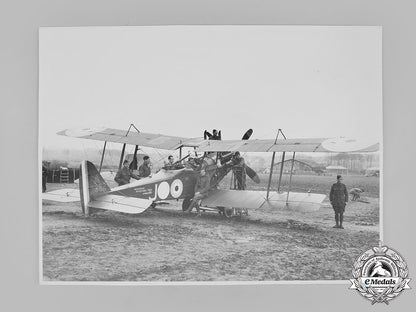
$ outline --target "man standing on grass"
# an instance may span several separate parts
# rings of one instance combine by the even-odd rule
[[[344,229],[343,224],[343,216],[345,209],[346,204],[348,201],[348,194],[346,186],[342,182],[343,179],[341,175],[337,175],[337,183],[333,184],[330,191],[330,201],[335,213],[335,218],[336,224],[334,228]]]

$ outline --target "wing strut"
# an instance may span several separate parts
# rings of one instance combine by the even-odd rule
[[[285,153],[287,152],[283,152],[282,154],[282,158],[281,163],[279,176],[277,192],[280,193],[281,179],[282,179],[283,169],[285,158]]]
[[[124,143],[122,148],[121,157],[120,155],[119,169],[121,169],[123,161],[125,151],[126,143]],[[136,126],[132,123],[131,123],[125,135],[126,137],[128,136],[130,132],[132,127],[138,132],[136,133],[140,133],[140,132]],[[137,143],[136,145],[135,150],[135,155],[136,155],[138,147]]]
[[[104,158],[104,156],[106,148],[107,141],[105,141],[103,149],[100,163],[99,172],[101,172],[103,162]]]
[[[273,170],[274,166],[275,155],[275,152],[273,152],[272,157],[272,159],[270,171],[268,184],[267,191],[266,199],[267,201],[269,197],[269,193],[272,179]],[[279,128],[277,133],[276,136],[274,144],[276,144],[278,138],[280,133],[281,133],[285,140],[286,138],[286,137],[281,129]],[[279,193],[280,185],[281,181],[282,171],[283,168],[281,166],[280,177],[279,175],[278,191]],[[284,162],[285,153],[284,151],[283,154],[283,160]]]
[[[278,184],[277,192],[280,193],[280,189],[282,176],[283,172],[283,166],[285,158],[285,152],[286,154],[285,150],[282,155],[281,165],[280,170]],[[280,132],[286,141],[286,137],[282,130],[282,129],[279,128],[278,131],[275,141],[275,145]]]
[[[138,162],[137,161],[137,154],[139,147],[138,145],[135,145],[134,153],[133,155],[133,159],[131,163],[129,165],[130,170],[135,170],[139,169],[137,167]]]
[[[269,194],[272,178],[273,171],[274,165],[275,155],[275,151],[274,153],[273,151],[271,164],[269,178],[268,183],[266,199],[267,201],[269,198]]]
[[[139,133],[140,133],[140,132],[136,126],[132,123],[131,123],[127,131],[125,136],[129,136],[128,135],[132,127]]]
[[[119,168],[117,169],[121,169],[123,161],[125,151],[126,143],[124,143],[122,149],[121,155],[120,157]]]
[[[286,206],[288,206],[288,204],[289,194],[291,190],[292,176],[294,164],[295,158],[295,154],[297,153],[293,152],[292,162],[291,167],[290,175],[289,184],[287,195],[286,202]]]

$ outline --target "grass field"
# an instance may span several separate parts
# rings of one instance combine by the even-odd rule
[[[350,278],[354,260],[364,251],[378,244],[379,236],[379,219],[378,178],[373,178],[346,176],[344,181],[348,188],[361,186],[368,190],[364,195],[369,203],[351,202],[346,207],[343,230],[332,228],[334,221],[333,211],[327,199],[317,212],[299,212],[288,209],[278,210],[265,209],[251,210],[249,217],[226,219],[217,213],[207,212],[198,217],[193,213],[182,213],[180,201],[173,201],[168,205],[155,208],[138,215],[131,215],[102,210],[89,217],[83,217],[79,203],[58,203],[43,201],[42,212],[42,234],[43,277],[45,281],[268,281],[291,280],[345,280]],[[293,176],[293,190],[307,190],[312,187],[312,191],[327,194],[334,178],[326,176]],[[268,175],[261,175],[262,182],[258,185],[249,181],[249,188],[266,189]],[[63,187],[60,185],[48,185],[48,189]],[[229,180],[225,180],[222,185],[229,186]],[[284,183],[288,182],[288,176],[284,176]],[[275,177],[272,185],[278,184]]]

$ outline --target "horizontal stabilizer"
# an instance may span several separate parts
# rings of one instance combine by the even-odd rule
[[[97,197],[93,200],[89,202],[88,206],[90,207],[121,212],[123,213],[138,214],[143,212],[151,206],[153,202],[152,200],[138,198],[128,197],[117,195],[107,194],[109,195],[105,195]]]
[[[80,201],[80,195],[79,190],[75,189],[60,189],[58,190],[52,191],[50,192],[42,193],[42,199],[60,202],[73,202]]]

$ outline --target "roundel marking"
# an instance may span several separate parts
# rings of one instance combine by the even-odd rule
[[[158,186],[158,197],[161,199],[166,199],[168,197],[170,189],[169,184],[165,181],[163,182],[161,182]]]
[[[170,191],[173,198],[179,198],[183,191],[183,184],[181,180],[180,179],[176,179],[172,182]]]

